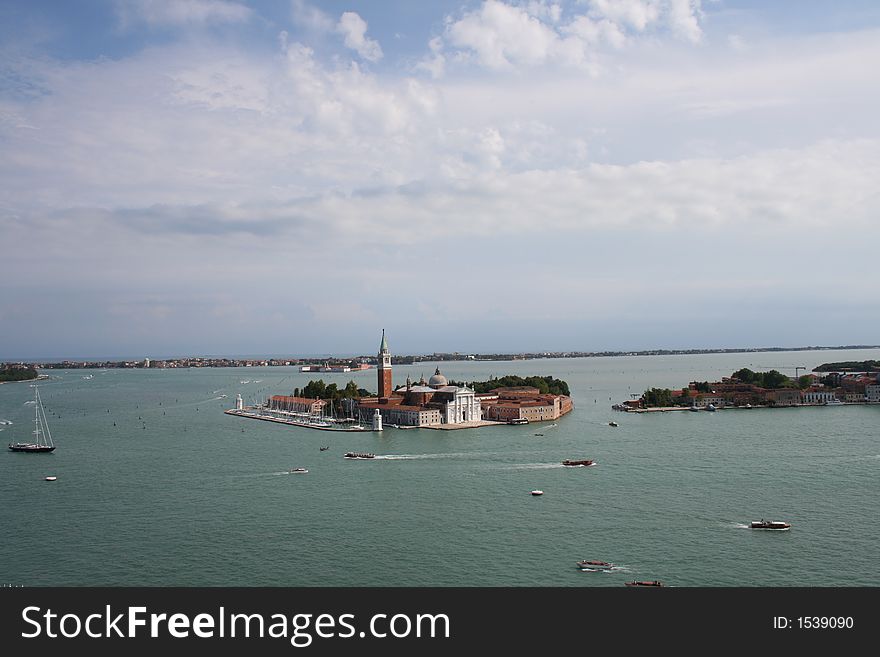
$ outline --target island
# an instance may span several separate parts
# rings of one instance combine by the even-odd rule
[[[850,364],[834,363],[818,367],[813,373],[791,378],[775,370],[756,372],[744,367],[718,382],[693,381],[681,389],[648,388],[639,399],[625,401],[612,407],[616,410],[632,411],[677,410],[713,410],[731,408],[781,407],[880,403],[880,373],[864,366],[875,361],[852,364],[854,371],[839,367],[829,367]]]
[[[0,383],[37,380],[40,376],[36,368],[32,366],[24,364],[5,364],[0,367]]]

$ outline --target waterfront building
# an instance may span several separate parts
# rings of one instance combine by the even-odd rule
[[[777,406],[794,406],[802,403],[801,391],[797,389],[787,388],[781,388],[768,391],[766,397],[768,402]]]
[[[316,415],[322,414],[324,409],[329,403],[325,400],[290,396],[277,395],[270,397],[268,405],[270,409],[275,410]]]
[[[726,399],[722,395],[714,394],[698,394],[693,400],[693,406],[700,408],[704,408],[711,405],[717,408],[720,408],[726,405]]]
[[[836,401],[837,397],[834,390],[826,388],[810,388],[803,391],[801,395],[802,403],[809,404],[824,404]]]
[[[477,395],[483,407],[483,414],[486,419],[500,421],[508,421],[516,419],[526,419],[531,422],[540,421],[555,420],[574,409],[571,398],[565,395],[541,394],[538,388],[523,386],[517,387],[497,388],[486,394]]]
[[[867,402],[872,403],[880,403],[880,383],[875,384],[867,385],[865,389],[865,398]]]

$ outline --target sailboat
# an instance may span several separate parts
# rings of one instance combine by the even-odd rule
[[[34,431],[35,441],[31,443],[10,443],[8,446],[10,450],[18,452],[29,452],[33,453],[42,452],[51,452],[55,450],[55,446],[51,436],[39,393],[38,388],[34,385],[35,393],[35,429]]]

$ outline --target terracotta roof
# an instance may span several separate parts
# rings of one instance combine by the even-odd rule
[[[324,400],[308,398],[297,397],[291,396],[275,395],[270,398],[274,401],[282,401],[288,403],[295,403],[312,404],[318,401],[320,404],[324,404],[328,403]]]

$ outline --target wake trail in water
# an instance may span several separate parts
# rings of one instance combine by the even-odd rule
[[[447,453],[443,454],[412,454],[384,455],[377,455],[375,459],[392,460],[416,460],[433,459],[456,458],[472,458],[475,454],[459,453]]]

